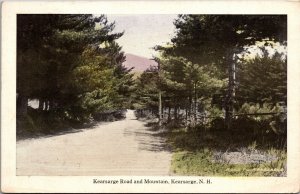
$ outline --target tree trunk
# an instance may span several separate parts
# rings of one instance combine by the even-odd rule
[[[162,124],[162,95],[160,90],[158,96],[159,94],[159,111],[158,109],[159,113],[159,126],[163,125]]]
[[[49,100],[49,111],[53,110],[54,108],[54,102],[51,100]]]
[[[191,119],[192,111],[192,96],[191,91],[188,98],[189,100],[188,99],[187,110],[187,117],[186,115],[187,122],[187,126],[190,126],[192,118]]]
[[[46,102],[46,108],[45,108],[48,112],[50,108],[50,104],[48,100],[46,100],[45,104]]]
[[[48,104],[48,111],[50,111],[52,107],[51,105],[52,105],[51,101],[49,99]]]
[[[228,67],[228,72],[229,80],[227,94],[225,102],[225,125],[227,129],[230,129],[231,127],[232,118],[233,114],[233,108],[235,96],[235,63],[232,56],[231,55],[231,60],[229,60]]]
[[[169,105],[168,110],[168,123],[171,119],[171,107]]]
[[[44,100],[43,99],[39,99],[39,105],[38,109],[42,111],[44,108]]]
[[[190,96],[189,99],[189,114],[188,117],[189,115],[189,120],[191,120],[192,110],[192,96]]]
[[[195,81],[194,88],[194,122],[197,123],[197,107],[198,109],[197,98],[198,98],[197,95],[197,84]]]
[[[188,109],[189,108],[185,107],[185,118],[187,121],[188,117]]]
[[[20,117],[24,117],[27,113],[28,99],[29,98],[20,94],[18,94],[17,99],[17,116]]]

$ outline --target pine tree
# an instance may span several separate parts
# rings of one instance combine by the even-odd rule
[[[267,39],[270,41],[278,41],[285,44],[287,39],[287,18],[283,15],[222,15],[179,15],[178,19],[174,22],[176,29],[176,36],[171,40],[174,46],[165,48],[163,47],[158,47],[159,50],[164,50],[167,54],[175,56],[182,56],[194,63],[203,64],[204,68],[217,67],[222,70],[221,79],[225,78],[226,74],[228,78],[228,87],[226,97],[224,101],[225,114],[227,126],[228,128],[233,112],[233,107],[235,99],[235,65],[238,58],[238,54],[245,50],[247,45],[253,45],[258,41],[262,41]]]
[[[21,116],[26,112],[21,109],[27,106],[27,99],[38,99],[40,103],[40,111],[53,111],[62,113],[72,117],[78,120],[86,115],[90,115],[95,111],[124,107],[123,99],[129,96],[129,89],[132,84],[132,76],[129,71],[121,65],[125,58],[121,48],[115,41],[123,34],[121,33],[113,33],[114,23],[109,23],[104,15],[97,17],[86,14],[68,14],[38,15],[18,15],[17,24],[18,31],[17,40],[17,74],[18,112]]]
[[[274,104],[282,102],[286,105],[287,101],[287,64],[286,57],[282,56],[284,55],[276,52],[272,55],[266,50],[262,48],[262,56],[257,54],[255,58],[242,61],[239,63],[237,71],[238,71],[237,77],[238,85],[237,89],[238,103],[242,104],[248,102],[263,104],[266,103],[270,103]]]

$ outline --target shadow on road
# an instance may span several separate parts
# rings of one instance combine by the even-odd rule
[[[51,137],[64,135],[66,134],[77,133],[82,132],[86,130],[94,129],[99,123],[95,122],[87,124],[84,124],[75,128],[70,127],[62,129],[59,129],[47,131],[46,130],[42,131],[35,132],[25,131],[19,132],[17,135],[17,141],[21,140],[30,139],[47,138]]]
[[[165,130],[159,127],[157,122],[148,122],[144,124],[144,130],[136,131],[125,130],[124,133],[127,135],[133,135],[136,139],[138,143],[138,147],[140,150],[144,150],[154,152],[171,152],[171,148],[167,143],[165,138],[167,133]]]

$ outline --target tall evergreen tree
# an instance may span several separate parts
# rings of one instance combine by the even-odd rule
[[[259,103],[261,104],[266,103],[270,103],[275,104],[281,102],[287,104],[287,62],[286,57],[284,57],[282,53],[275,52],[272,56],[266,49],[262,49],[262,55],[257,54],[255,58],[241,61],[239,62],[237,70],[237,100],[240,105],[246,102]]]
[[[121,65],[125,57],[115,40],[120,37],[123,33],[113,33],[114,23],[109,23],[104,15],[97,17],[86,14],[71,14],[35,15],[22,14],[18,15],[17,22],[18,35],[17,40],[17,77],[18,111],[19,115],[24,114],[27,104],[27,99],[38,99],[40,103],[40,110],[49,110],[72,113],[77,118],[81,113],[85,113],[107,108],[124,106],[121,102],[122,96],[128,96],[128,88],[132,83],[131,76],[128,70]],[[118,106],[113,105],[118,98]]]
[[[205,70],[201,65],[193,63],[182,57],[175,57],[169,56],[161,59],[161,73],[160,75],[162,80],[160,85],[161,89],[164,93],[163,97],[169,99],[169,103],[175,110],[175,120],[177,117],[177,109],[182,108],[186,110],[186,118],[192,121],[192,125],[196,124],[198,118],[197,114],[201,108],[204,99],[210,99],[212,91],[221,89],[223,85],[223,81],[219,79],[213,75],[212,71]]]
[[[235,65],[238,54],[245,50],[247,45],[253,45],[258,41],[268,40],[271,41],[278,41],[285,44],[287,39],[287,17],[283,15],[202,15],[179,15],[178,19],[174,22],[176,29],[176,36],[171,40],[174,46],[166,48],[158,47],[159,50],[163,50],[170,55],[179,56],[183,56],[195,63],[202,64],[206,68],[210,68],[216,66],[221,69],[223,69],[223,74],[219,75],[223,78],[227,75],[228,79],[228,88],[224,106],[225,107],[227,124],[229,124],[232,116],[235,93]]]

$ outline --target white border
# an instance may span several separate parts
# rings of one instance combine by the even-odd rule
[[[300,70],[299,72],[300,53],[300,3],[296,1],[227,1],[222,1],[86,1],[44,2],[40,1],[28,2],[4,2],[2,5],[2,15],[1,74],[2,89],[1,104],[1,187],[2,192],[186,192],[295,192],[300,192],[299,156],[300,146],[300,124],[299,126],[300,116],[299,112],[300,104],[299,96],[300,92],[299,82]],[[182,13],[205,14],[288,14],[288,154],[287,177],[270,178],[260,177],[245,177],[235,178],[209,177],[214,183],[210,185],[147,185],[143,184],[139,185],[106,185],[92,184],[92,179],[100,177],[76,176],[16,176],[16,107],[15,103],[16,95],[16,13],[67,13],[118,14],[173,14]],[[177,177],[175,178],[197,179],[200,177]],[[137,176],[128,178],[147,178]]]

